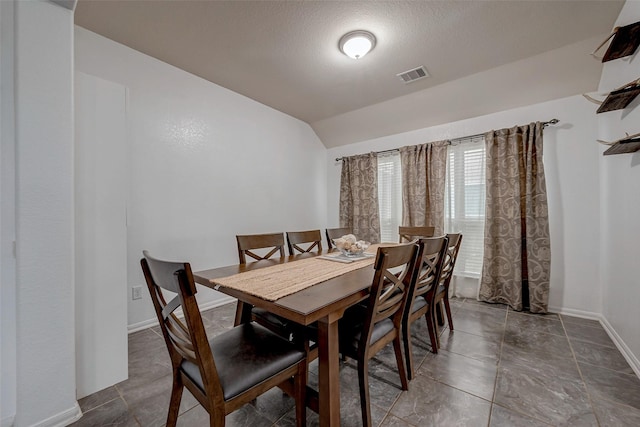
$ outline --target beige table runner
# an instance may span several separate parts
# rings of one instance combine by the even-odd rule
[[[292,262],[267,267],[236,274],[228,277],[214,279],[213,284],[242,291],[269,301],[274,301],[278,299],[344,274],[373,264],[376,256],[371,256],[348,263],[343,263],[325,259],[319,257],[307,258]],[[366,251],[375,254],[379,245],[373,245]]]

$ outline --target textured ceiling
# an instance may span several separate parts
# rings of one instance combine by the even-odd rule
[[[76,24],[253,99],[309,123],[328,147],[345,144],[477,115],[597,89],[602,64],[588,55],[611,30],[622,6],[622,1],[410,1],[393,2],[373,1],[156,1],[80,0],[75,11]],[[354,29],[367,29],[377,36],[377,45],[369,55],[357,62],[338,52],[338,41],[343,34]],[[431,77],[409,84],[402,83],[396,74],[424,64]],[[474,88],[489,89],[493,101],[477,102],[478,94],[469,93],[471,80]],[[512,96],[513,89],[532,85],[549,90],[528,90],[531,96]],[[445,98],[449,111],[430,111]],[[467,108],[470,102],[483,108]],[[531,76],[531,69],[540,70]]]

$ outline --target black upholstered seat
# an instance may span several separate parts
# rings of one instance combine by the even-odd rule
[[[264,326],[268,326],[273,331],[284,338],[290,338],[293,326],[291,322],[280,316],[274,314],[262,308],[257,307],[253,307],[251,311],[253,319]]]
[[[246,323],[235,327],[208,341],[195,295],[197,291],[189,263],[163,261],[150,257],[145,250],[141,265],[171,360],[173,376],[173,383],[166,425],[172,427],[176,426],[183,390],[185,386],[208,413],[210,426],[225,426],[225,416],[277,385],[296,398],[296,426],[301,427],[306,424],[306,392],[307,364],[306,353],[292,343],[254,322]],[[175,295],[168,303],[165,297],[165,290]],[[182,309],[184,319],[177,318],[175,312],[178,308]]]
[[[304,359],[305,353],[286,340],[272,333],[267,329],[258,324],[252,322],[241,325],[230,330],[209,340],[209,344],[215,361],[225,400],[229,400],[266,380],[287,367]],[[181,367],[186,374],[204,391],[204,387],[198,366],[190,361],[184,360]]]
[[[412,306],[411,313],[415,313],[416,312],[422,308],[428,305],[427,301],[423,298],[419,298],[415,300]]]
[[[358,347],[362,336],[363,326],[361,322],[360,324],[354,325],[351,331],[345,331],[347,336],[351,336],[351,341],[347,342],[346,340],[342,341],[340,349],[345,356],[356,358],[357,357]],[[383,338],[388,333],[392,331],[394,327],[393,321],[389,319],[385,319],[375,324],[371,332],[370,345],[373,345]],[[341,334],[343,331],[341,328]]]

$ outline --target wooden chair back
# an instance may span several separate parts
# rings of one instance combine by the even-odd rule
[[[250,257],[256,260],[268,259],[277,254],[281,257],[285,257],[284,248],[284,236],[282,232],[278,233],[263,234],[247,235],[238,235],[236,236],[239,260],[240,264],[246,264],[246,256]],[[270,249],[270,251],[264,255],[260,255],[253,251],[257,249]]]
[[[366,306],[358,305],[349,309],[343,318],[340,333],[340,347],[342,354],[357,359],[361,409],[363,426],[368,427],[372,425],[368,377],[368,361],[388,344],[393,342],[396,361],[403,391],[408,389],[408,381],[405,362],[401,348],[402,322],[406,305],[412,296],[420,260],[420,247],[416,244],[411,243],[390,247],[379,247],[374,265],[375,272]]]
[[[435,227],[431,226],[415,226],[417,227],[409,226],[399,226],[399,242],[401,243],[414,240],[418,238],[432,237],[434,233]]]
[[[408,379],[412,379],[414,375],[414,369],[411,336],[411,325],[420,318],[424,316],[426,321],[433,354],[437,353],[438,345],[435,326],[434,312],[436,288],[438,286],[443,264],[446,255],[448,238],[445,236],[430,238],[422,238],[418,240],[421,251],[421,259],[413,294],[406,306],[403,321],[403,329],[404,352],[407,368]]]
[[[411,298],[417,276],[419,248],[417,244],[410,244],[379,248],[374,265],[375,272],[367,305],[367,314],[364,321],[364,328],[359,347],[364,353],[374,354],[394,337],[390,335],[389,339],[377,340],[373,348],[369,348],[371,333],[378,322],[391,318],[396,328],[400,332],[402,319],[407,302]]]
[[[340,228],[326,228],[326,236],[329,250],[334,247],[333,240],[341,237],[348,234],[352,234],[352,229],[345,227]]]
[[[322,238],[320,230],[310,230],[308,231],[286,232],[289,255],[294,255],[297,253],[306,253],[316,251],[322,251]]]
[[[245,235],[236,235],[239,261],[240,264],[246,264],[248,257],[258,261],[270,258],[277,255],[281,258],[285,256],[284,247],[284,234],[281,232],[276,233]],[[251,310],[251,319],[284,337],[290,335],[284,325],[285,319],[280,318],[266,311],[266,310],[253,307]],[[234,326],[237,326],[242,323],[243,312],[246,304],[238,300],[237,305]],[[261,250],[259,255],[255,250]]]
[[[173,374],[173,382],[166,427],[176,427],[183,389],[187,388],[209,414],[209,426],[216,427],[225,425],[225,416],[277,385],[296,398],[296,426],[301,427],[306,425],[306,389],[307,367],[306,355],[293,344],[279,337],[253,322],[232,328],[208,341],[195,295],[197,291],[189,263],[163,261],[153,258],[144,250],[141,264],[151,297],[170,356]],[[176,294],[168,303],[165,297],[164,290]],[[218,371],[214,357],[217,346],[221,346],[216,356],[222,370]],[[175,313],[178,308],[182,309],[184,320],[179,319]]]
[[[449,289],[455,266],[456,261],[458,256],[462,240],[462,234],[458,233],[447,234],[448,242],[446,254],[444,260],[438,286],[434,298],[434,307],[436,308],[437,322],[440,326],[444,326],[443,307],[447,317],[450,332],[454,330],[452,319],[452,314],[449,299]],[[435,338],[439,338],[438,334]]]
[[[440,280],[440,284],[444,285],[446,291],[448,290],[459,251],[462,240],[462,233],[451,233],[447,234],[448,242],[446,254],[442,269]]]
[[[143,271],[151,297],[169,353],[174,371],[179,370],[184,360],[189,361],[199,367],[201,376],[205,387],[204,394],[211,396],[215,395],[222,396],[222,389],[211,350],[209,346],[205,330],[195,296],[197,291],[189,263],[160,261],[152,257],[144,250],[144,257],[141,261]],[[163,291],[167,291],[177,294],[167,303]],[[183,311],[184,321],[179,319],[174,312],[180,307]]]
[[[416,281],[415,290],[413,298],[421,297],[425,297],[430,290],[435,289],[440,279],[444,262],[448,248],[448,239],[445,235],[440,237],[424,238],[418,239],[418,244],[422,246],[422,260],[418,277]],[[432,301],[427,302],[432,303]]]

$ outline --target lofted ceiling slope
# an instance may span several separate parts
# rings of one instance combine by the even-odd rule
[[[525,105],[596,90],[603,65],[589,54],[610,32],[624,1],[596,1],[195,1],[79,0],[75,13],[76,24],[309,123],[328,148]],[[358,29],[370,30],[377,38],[377,45],[371,53],[356,62],[338,51],[338,41],[344,33]],[[425,66],[431,77],[407,84],[395,75],[421,65]]]

